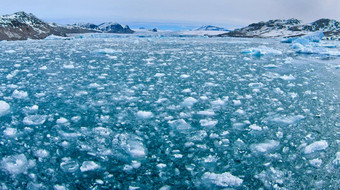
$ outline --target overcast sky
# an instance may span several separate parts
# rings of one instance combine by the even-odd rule
[[[246,25],[252,22],[280,18],[297,18],[309,23],[319,18],[331,18],[340,20],[340,0],[52,0],[0,0],[0,14],[10,14],[19,11],[23,11],[32,13],[44,20],[62,23],[84,22],[88,21],[92,22],[113,21],[124,23],[145,22],[181,23],[206,24],[215,24],[224,26],[233,25]]]

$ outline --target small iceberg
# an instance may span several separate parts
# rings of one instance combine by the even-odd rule
[[[252,55],[258,57],[266,55],[282,55],[282,52],[278,50],[264,46],[260,46],[256,48],[250,48],[246,50],[242,51],[242,54],[247,54]]]

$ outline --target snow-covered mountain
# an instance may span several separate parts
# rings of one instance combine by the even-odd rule
[[[104,22],[106,23],[103,23],[99,25],[98,26],[99,29],[104,32],[109,33],[133,33],[135,32],[128,27],[130,26],[125,25],[121,25],[117,23],[108,22]]]
[[[91,23],[79,23],[71,25],[68,26],[71,27],[77,27],[85,29],[92,30],[99,32],[110,33],[134,33],[134,31],[129,28],[130,27],[126,25],[122,25],[118,23],[109,22],[105,22],[103,23],[98,25]]]
[[[90,24],[91,23],[83,24],[76,24],[72,25],[64,26],[54,23],[47,23],[38,18],[30,13],[18,12],[13,14],[0,16],[0,40],[15,40],[38,39],[43,39],[50,35],[61,36],[65,36],[72,33],[90,33],[94,32],[115,33],[134,33],[128,26],[123,26],[117,23],[104,23],[100,25]]]
[[[194,29],[194,31],[230,31],[224,28],[210,25],[204,25],[198,28]]]
[[[32,14],[28,14],[24,12],[18,12],[13,14],[0,16],[0,40],[24,40],[29,38],[32,39],[41,39],[46,37],[52,34],[59,36],[65,36],[66,34],[62,32],[57,30],[52,26],[39,19]]]
[[[262,38],[273,37],[287,37],[302,36],[314,32],[320,31],[325,33],[325,38],[338,38],[340,31],[340,24],[338,21],[330,19],[320,19],[314,22],[306,24],[302,24],[300,20],[295,19],[281,20],[270,20],[266,22],[260,22],[251,24],[246,27],[238,29],[220,35],[218,36],[241,37],[258,37]]]

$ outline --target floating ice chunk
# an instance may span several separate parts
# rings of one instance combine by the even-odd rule
[[[181,74],[183,75],[180,75],[180,79],[181,78],[185,79],[190,77],[190,75],[185,74]]]
[[[68,122],[68,120],[66,118],[62,117],[58,119],[57,118],[56,123],[61,125],[69,123]]]
[[[332,162],[335,167],[340,167],[340,152],[337,152],[336,155],[336,157]]]
[[[215,114],[215,112],[211,110],[203,110],[205,111],[201,111],[197,112],[198,115],[209,116],[214,116]]]
[[[91,171],[96,170],[100,168],[100,165],[99,165],[93,161],[85,161],[81,164],[83,165],[80,167],[81,172]]]
[[[152,112],[148,111],[138,111],[137,114],[136,114],[139,119],[149,119],[153,117],[154,115]]]
[[[195,132],[189,135],[191,136],[188,137],[189,141],[201,141],[208,136],[207,132],[203,130],[200,130]]]
[[[10,109],[10,105],[6,102],[4,101],[0,101],[0,117],[7,114],[8,113]]]
[[[223,106],[225,103],[226,102],[220,99],[218,99],[213,101],[210,103],[214,106]]]
[[[6,50],[3,52],[7,53],[11,53],[9,54],[16,53],[16,51],[14,50]]]
[[[163,186],[158,190],[171,190],[171,186],[167,185],[165,185]]]
[[[237,114],[241,115],[245,115],[247,113],[245,111],[241,109],[238,109],[234,112]]]
[[[90,85],[89,83],[89,88],[99,88],[101,86],[99,84],[95,83],[91,83]]]
[[[108,128],[101,127],[97,127],[93,129],[93,132],[98,135],[101,136],[110,136],[110,135],[112,132],[112,130]]]
[[[156,77],[162,77],[166,75],[163,73],[157,73],[153,76]]]
[[[25,117],[24,116],[23,123],[26,125],[41,125],[45,122],[46,118],[46,116],[44,115],[30,115]]]
[[[234,105],[237,106],[241,105],[242,104],[240,100],[233,100]]]
[[[298,43],[303,45],[307,45],[312,42],[320,42],[324,36],[324,33],[322,32],[313,32],[315,33],[311,33],[307,35],[300,37],[294,37],[286,39],[280,42],[285,43]]]
[[[240,186],[243,182],[244,181],[240,178],[231,174],[232,173],[227,172],[220,174],[213,173],[209,172],[205,172],[201,177],[202,181],[215,185],[221,187],[236,187]]]
[[[133,160],[131,164],[131,165],[134,169],[138,169],[141,165],[141,163],[137,161]]]
[[[6,170],[10,173],[14,175],[26,172],[26,171],[28,168],[29,164],[27,160],[25,155],[23,154],[19,154],[17,155],[7,156],[2,159],[1,163],[1,167]]]
[[[43,66],[38,69],[42,70],[47,70],[47,66]]]
[[[162,163],[158,163],[160,164],[157,164],[157,168],[162,169],[166,167],[167,167],[167,165]]]
[[[217,126],[215,125],[219,122],[216,120],[207,119],[204,119],[200,120],[200,123],[202,127],[212,127]]]
[[[256,48],[251,48],[247,50],[242,51],[243,54],[248,54],[259,57],[259,56],[268,55],[281,55],[282,53],[281,51],[271,48],[264,46],[260,46]]]
[[[249,128],[256,131],[260,131],[263,129],[261,127],[255,124],[251,125],[250,124]]]
[[[104,181],[100,179],[97,179],[95,180],[97,184],[103,185],[104,183]]]
[[[259,174],[255,175],[255,178],[259,179],[263,182],[264,186],[268,189],[279,189],[279,187],[283,186],[286,174],[285,172],[279,170],[272,167],[271,167],[268,169],[263,171]]]
[[[32,105],[34,106],[30,107],[30,110],[33,111],[37,111],[39,108],[39,106],[37,105]]]
[[[318,158],[310,160],[309,159],[309,163],[313,166],[319,168],[322,164],[322,160]]]
[[[28,97],[28,93],[24,91],[22,91],[14,90],[12,94],[12,97],[18,99],[24,99]]]
[[[168,123],[170,126],[171,127],[181,132],[186,132],[191,129],[191,125],[186,122],[185,120],[181,119],[173,121],[168,121]]]
[[[3,132],[5,136],[11,137],[15,137],[17,134],[17,129],[15,128],[7,127]]]
[[[43,149],[38,149],[38,150],[34,152],[34,155],[40,158],[45,158],[49,156],[49,152],[47,150]]]
[[[120,52],[120,51],[113,49],[107,48],[103,48],[105,49],[99,49],[95,51],[95,53],[106,54],[111,54],[115,53]]]
[[[184,100],[182,103],[183,106],[190,107],[194,105],[194,104],[198,102],[198,100],[192,97],[189,97],[185,99]]]
[[[296,78],[292,75],[284,75],[280,77],[282,80],[291,81],[291,80],[295,80]]]
[[[328,145],[327,141],[323,140],[319,141],[317,141],[305,147],[304,152],[305,154],[309,154],[323,150],[325,150],[328,146]]]
[[[74,69],[75,68],[73,64],[67,64],[69,65],[64,64],[63,67],[63,68],[68,69]]]
[[[315,33],[311,33],[307,35],[300,37],[294,40],[293,39],[293,43],[297,43],[304,44],[307,42],[307,43],[312,42],[320,42],[324,36],[324,33],[322,32],[313,32]]]
[[[60,164],[61,169],[65,172],[70,172],[72,173],[77,171],[79,167],[79,165],[76,161],[72,160],[70,159],[72,158],[65,157],[61,159],[64,161]]]
[[[81,120],[81,116],[75,116],[71,118],[72,121],[76,123],[80,121]]]
[[[54,184],[54,190],[67,190],[67,188],[63,185],[56,184],[55,186]]]
[[[269,65],[265,65],[264,68],[270,69],[274,69],[278,67],[277,65],[271,64],[267,64]]]
[[[265,142],[256,144],[252,144],[250,147],[253,152],[256,153],[261,153],[261,154],[274,151],[275,150],[279,147],[280,143],[278,141],[272,140],[266,140]]]
[[[135,159],[141,158],[145,158],[146,154],[146,149],[144,146],[141,138],[135,135],[131,134],[123,133],[124,134],[120,134],[116,135],[112,142],[114,146],[119,147],[126,153],[131,157]]]

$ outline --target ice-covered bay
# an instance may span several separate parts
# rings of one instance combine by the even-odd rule
[[[245,189],[338,189],[340,185],[339,155],[340,113],[340,82],[339,58],[333,54],[300,54],[289,44],[284,44],[277,40],[182,37],[104,35],[91,35],[66,39],[8,42],[0,42],[0,189],[187,189],[220,189],[224,188]],[[339,51],[337,42],[332,42],[332,52]]]

